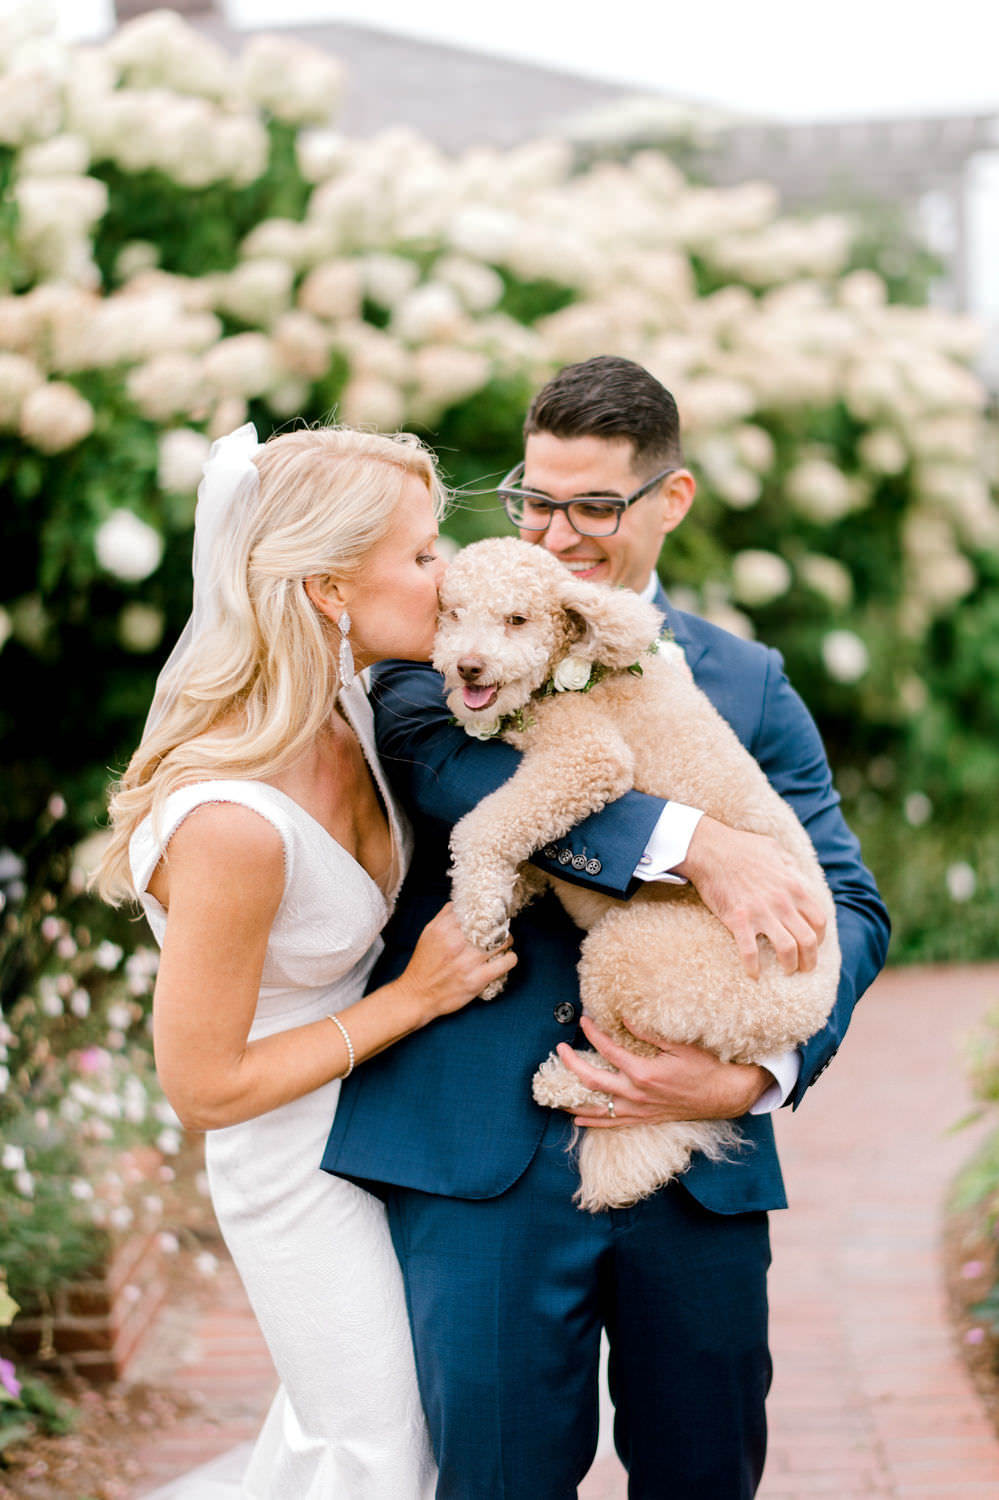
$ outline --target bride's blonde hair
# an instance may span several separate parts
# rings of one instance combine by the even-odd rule
[[[114,903],[137,899],[127,858],[130,835],[147,814],[158,815],[170,793],[185,784],[212,778],[263,779],[290,763],[314,741],[332,711],[339,686],[335,629],[308,597],[304,580],[315,576],[346,579],[359,571],[371,549],[388,533],[408,477],[416,477],[426,485],[439,518],[446,499],[431,454],[408,433],[391,437],[333,426],[293,431],[270,438],[252,458],[259,475],[259,499],[247,525],[222,551],[226,573],[219,581],[219,623],[194,643],[162,715],[148,726],[122,777],[112,786],[109,806],[112,834],[94,879],[101,896]]]

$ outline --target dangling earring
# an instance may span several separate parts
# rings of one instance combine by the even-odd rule
[[[341,688],[348,688],[354,680],[355,674],[355,666],[353,654],[349,638],[349,634],[352,622],[348,612],[345,608],[336,622],[340,632],[338,667]]]

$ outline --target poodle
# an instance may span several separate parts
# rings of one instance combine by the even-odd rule
[[[619,1043],[640,1056],[657,1050],[633,1035],[630,1026],[675,1043],[697,1043],[728,1061],[749,1062],[803,1042],[825,1022],[835,998],[840,963],[833,902],[808,835],[735,734],[694,682],[678,645],[660,641],[661,615],[632,592],[578,580],[543,548],[511,538],[493,538],[468,546],[451,564],[443,582],[433,665],[444,675],[447,704],[466,732],[479,738],[501,737],[524,753],[515,775],[457,823],[451,840],[453,904],[467,938],[487,950],[505,940],[512,915],[540,890],[552,886],[572,919],[586,932],[578,968],[585,1011]],[[821,892],[828,929],[814,971],[785,974],[768,942],[760,941],[760,979],[749,978],[730,934],[689,885],[647,883],[627,902],[547,876],[526,860],[630,788],[688,803],[733,827],[772,836]],[[686,1169],[695,1150],[717,1159],[739,1148],[740,1134],[731,1121],[708,1121],[631,1125],[584,1132],[579,1151],[579,1204],[590,1211],[634,1203]],[[590,1091],[553,1053],[534,1076],[534,1096],[540,1104],[573,1110],[608,1098]],[[594,1065],[611,1066],[593,1052]]]

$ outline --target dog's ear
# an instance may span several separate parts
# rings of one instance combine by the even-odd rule
[[[561,602],[574,643],[580,647],[579,654],[614,669],[624,668],[633,664],[659,635],[662,625],[662,615],[652,604],[643,600],[631,590],[576,580],[568,573],[562,585]]]

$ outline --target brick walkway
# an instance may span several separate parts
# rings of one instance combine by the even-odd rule
[[[947,1320],[938,1253],[942,1197],[951,1178],[972,1147],[970,1134],[946,1134],[966,1106],[960,1041],[989,1005],[999,1001],[999,964],[959,970],[903,969],[884,974],[858,1010],[844,1051],[795,1115],[782,1111],[777,1126],[793,1210],[773,1216],[772,1337],[776,1371],[770,1406],[771,1444],[760,1500],[870,1500],[995,1500],[999,1495],[999,1445],[960,1362]],[[185,1422],[136,1451],[147,1475],[136,1496],[244,1440],[254,1432],[275,1384],[264,1348],[229,1267],[225,1267],[211,1311],[194,1322],[182,1312],[167,1326],[158,1359],[172,1364],[168,1379],[202,1396],[206,1418]],[[580,1500],[624,1500],[627,1486],[605,1429],[597,1462],[580,1491]]]

